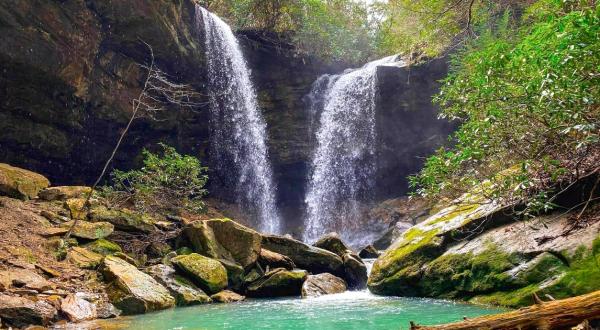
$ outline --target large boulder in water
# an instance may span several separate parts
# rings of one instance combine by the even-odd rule
[[[286,256],[263,248],[260,253],[259,259],[258,260],[261,266],[266,269],[267,268],[273,269],[276,268],[284,268],[289,270],[293,270],[296,267],[294,263],[290,258]]]
[[[149,275],[140,271],[134,266],[122,259],[114,256],[108,256],[104,259],[101,271],[105,279],[109,284],[106,290],[109,298],[113,304],[127,315],[137,314],[169,308],[175,306],[175,301],[166,288],[160,284]]]
[[[49,186],[50,182],[47,178],[40,174],[6,164],[0,162],[0,194],[22,199],[32,199],[37,197],[39,191]]]
[[[367,270],[366,266],[360,258],[354,253],[349,251],[342,256],[344,267],[344,278],[348,285],[349,289],[356,290],[360,290],[366,287],[366,285],[368,278]]]
[[[205,256],[216,259],[223,259],[233,261],[239,264],[245,269],[255,263],[260,253],[261,245],[261,238],[260,234],[253,230],[237,223],[229,219],[212,219],[210,220],[201,220],[193,222],[184,229],[184,233],[193,246],[195,251]]]
[[[323,295],[339,293],[346,291],[347,287],[346,282],[342,279],[331,274],[327,273],[322,273],[315,275],[309,275],[303,285],[302,288],[301,294],[303,298],[316,297]]]
[[[337,275],[343,274],[343,262],[341,257],[329,251],[308,245],[292,238],[281,236],[267,234],[262,236],[262,246],[269,250],[289,257],[298,268],[305,269],[311,273],[316,274],[328,272]]]
[[[245,296],[243,296],[232,291],[226,290],[224,290],[211,296],[211,299],[216,303],[230,303],[237,302],[245,300]]]
[[[368,259],[377,258],[380,254],[378,250],[372,245],[368,245],[359,251],[359,257],[366,259]]]
[[[51,304],[42,300],[34,301],[23,297],[11,296],[0,294],[0,317],[4,325],[21,328],[30,325],[47,325],[56,317],[57,311]]]
[[[313,246],[323,249],[327,250],[336,254],[341,257],[348,251],[350,250],[346,245],[341,239],[337,233],[332,232],[323,236],[316,241]]]
[[[175,299],[178,306],[186,306],[207,303],[211,301],[210,297],[197,287],[189,280],[179,275],[177,275],[175,269],[166,265],[160,264],[149,267],[145,271],[151,275],[154,279],[167,288]]]
[[[300,296],[302,286],[307,277],[307,272],[303,270],[295,271],[289,271],[283,268],[277,268],[266,273],[264,276],[250,284],[247,288],[247,295],[251,297],[271,297],[294,296]]]
[[[207,293],[212,294],[216,293],[222,290],[227,286],[228,282],[227,270],[220,262],[214,259],[206,257],[196,253],[194,253],[187,255],[182,255],[171,259],[171,261],[177,270],[186,275],[196,284]]]

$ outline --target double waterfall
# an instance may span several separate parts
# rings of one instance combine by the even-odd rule
[[[315,82],[309,97],[316,141],[305,201],[306,207],[304,241],[312,242],[327,232],[336,231],[347,241],[356,242],[362,231],[360,218],[364,213],[361,206],[372,198],[376,165],[376,136],[375,123],[376,77],[377,67],[383,65],[401,65],[396,56],[390,56],[367,64],[361,68],[347,71],[338,75],[324,75]],[[211,157],[213,168],[225,187],[234,187],[238,204],[253,218],[258,229],[272,233],[281,233],[281,223],[276,204],[276,191],[268,155],[266,125],[258,106],[257,97],[239,44],[230,27],[218,17],[197,4],[196,9],[196,20],[199,29],[204,29],[211,108]]]
[[[239,44],[230,27],[217,16],[196,4],[196,21],[200,28],[204,28],[208,74],[208,87],[210,92],[211,112],[211,156],[214,169],[227,187],[235,187],[235,193],[238,203],[262,231],[272,233],[280,233],[280,219],[276,204],[272,170],[268,159],[266,125],[259,108],[255,91],[250,78],[250,74]]]

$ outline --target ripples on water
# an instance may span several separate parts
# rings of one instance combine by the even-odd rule
[[[322,329],[409,329],[409,321],[415,321],[420,324],[437,324],[461,320],[464,316],[471,317],[500,312],[501,310],[487,307],[434,299],[387,297],[377,296],[366,291],[353,291],[307,299],[292,298],[278,299],[253,299],[233,304],[215,304],[173,309],[156,313],[110,321],[105,325],[109,328],[154,330],[163,329],[278,329],[286,330],[307,329],[313,330]]]

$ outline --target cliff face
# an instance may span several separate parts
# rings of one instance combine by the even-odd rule
[[[139,94],[141,82],[145,73],[139,64],[148,64],[149,52],[142,40],[152,46],[158,66],[177,81],[190,84],[201,91],[204,63],[203,46],[194,28],[192,1],[88,1],[78,0],[56,1],[27,1],[9,0],[0,4],[0,80],[0,159],[44,173],[55,183],[89,182],[97,173],[103,159],[107,157],[131,110],[131,100]],[[141,148],[159,140],[181,147],[187,151],[200,152],[207,138],[207,127],[205,117],[174,110],[162,122],[137,120],[116,159],[117,166],[130,167]]]
[[[152,46],[157,65],[175,82],[189,84],[206,100],[205,82],[206,78],[203,33],[197,29],[194,14],[194,0],[101,0],[29,1],[8,0],[0,3],[0,111],[0,161],[44,173],[55,184],[88,184],[95,178],[126,122],[131,109],[131,100],[138,95],[146,72],[139,65],[148,63],[149,52],[143,41]],[[268,128],[270,156],[273,164],[279,199],[285,218],[293,223],[301,220],[306,181],[313,147],[310,137],[310,118],[303,97],[310,92],[312,83],[322,74],[343,71],[344,65],[326,65],[314,58],[298,56],[280,40],[251,31],[243,31],[239,35]],[[405,175],[417,171],[423,161],[417,156],[425,156],[441,143],[452,127],[435,119],[435,109],[429,101],[446,69],[443,60],[414,69],[382,68],[379,73],[378,127],[379,145],[378,197],[396,196],[406,191]],[[198,156],[210,167],[208,108],[203,102],[193,112],[173,108],[163,114],[160,121],[137,119],[116,156],[114,167],[125,169],[139,166],[139,155],[142,148],[154,148],[159,140],[175,147],[181,152]],[[214,196],[219,196],[217,187],[209,187]]]

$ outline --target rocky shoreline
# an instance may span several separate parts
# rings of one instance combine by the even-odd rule
[[[228,218],[204,218],[140,213],[126,208],[113,209],[99,197],[94,197],[89,210],[83,206],[84,198],[90,191],[89,187],[69,186],[50,187],[49,181],[39,174],[0,163],[0,190],[5,197],[0,197],[3,224],[14,224],[2,231],[14,230],[14,241],[3,245],[4,250],[12,243],[22,254],[2,253],[0,276],[0,318],[4,326],[22,328],[32,325],[55,326],[123,315],[133,315],[175,307],[209,303],[229,303],[244,300],[246,296],[260,298],[289,296],[308,297],[366,288],[367,272],[364,262],[333,233],[325,236],[312,247],[291,237],[261,234]],[[73,220],[79,219],[70,239],[63,239]],[[146,244],[142,254],[131,253],[138,244]],[[24,219],[33,219],[32,223],[24,224]],[[27,246],[32,241],[36,247]],[[19,230],[29,227],[26,232]]]

